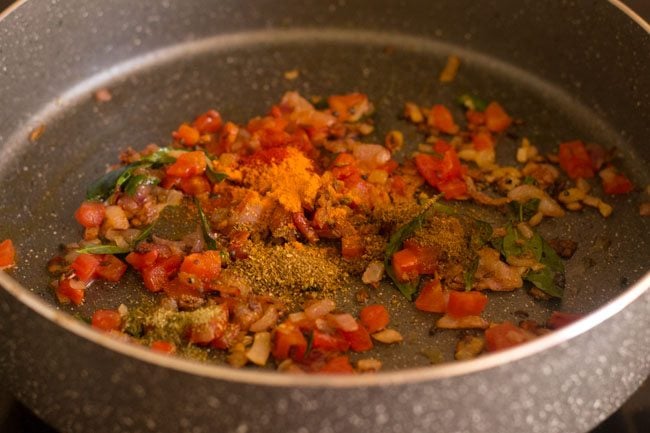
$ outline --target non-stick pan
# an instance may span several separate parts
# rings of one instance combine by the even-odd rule
[[[647,197],[650,120],[650,41],[648,25],[625,14],[617,3],[601,1],[400,1],[185,1],[181,2],[116,0],[104,2],[69,1],[21,1],[0,20],[0,239],[12,238],[18,247],[18,267],[0,277],[0,364],[5,385],[40,416],[62,431],[159,432],[256,431],[318,432],[417,431],[551,432],[586,431],[608,416],[640,385],[650,370],[649,230],[638,208]],[[493,320],[515,320],[522,310],[541,322],[555,309],[593,314],[566,328],[514,349],[469,361],[431,366],[422,349],[439,346],[445,354],[453,341],[451,335],[430,332],[432,318],[415,312],[388,285],[372,295],[379,301],[398,300],[395,326],[408,337],[402,347],[384,349],[387,372],[350,378],[288,375],[251,369],[239,370],[158,355],[97,333],[69,313],[86,315],[95,308],[140,302],[144,295],[136,282],[95,288],[80,311],[58,307],[48,283],[46,263],[60,245],[79,237],[72,215],[84,195],[84,186],[103,172],[121,149],[167,143],[174,126],[212,107],[238,123],[263,113],[289,89],[315,96],[361,90],[376,103],[377,140],[393,127],[405,128],[399,116],[404,101],[452,103],[459,94],[470,93],[501,101],[516,118],[525,120],[504,143],[502,159],[511,158],[516,141],[526,135],[545,151],[553,151],[561,141],[578,138],[618,149],[620,164],[638,188],[628,196],[608,198],[616,210],[607,220],[591,211],[544,223],[545,234],[572,238],[580,243],[576,254],[567,264],[566,294],[561,303],[535,301],[523,290],[494,296],[486,316]],[[460,56],[462,64],[456,81],[445,86],[436,79],[449,54]],[[98,104],[92,94],[101,87],[110,89],[112,101]],[[298,80],[285,80],[284,71],[300,70]],[[37,127],[43,134],[28,138]]]

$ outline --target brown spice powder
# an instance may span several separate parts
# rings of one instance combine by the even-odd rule
[[[261,243],[254,242],[247,248],[248,258],[234,263],[231,268],[234,273],[245,281],[256,293],[276,296],[288,305],[295,304],[308,296],[300,296],[313,292],[331,292],[343,289],[350,285],[350,278],[348,273],[344,271],[338,252],[333,249],[305,245],[295,242],[280,245],[268,246]]]

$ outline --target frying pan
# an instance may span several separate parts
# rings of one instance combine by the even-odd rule
[[[544,234],[573,238],[579,242],[578,252],[567,264],[567,291],[561,305],[534,301],[523,290],[491,297],[489,319],[514,321],[521,310],[542,322],[551,309],[593,313],[564,329],[514,349],[469,361],[429,366],[421,353],[423,346],[450,347],[453,338],[443,333],[429,335],[432,319],[397,304],[394,326],[408,335],[403,347],[383,350],[388,372],[351,378],[289,375],[251,369],[238,370],[155,354],[96,333],[54,302],[44,265],[59,245],[80,236],[71,216],[85,194],[82,187],[102,173],[121,148],[167,143],[174,126],[211,107],[238,123],[263,112],[287,90],[298,90],[307,96],[357,91],[367,92],[377,107],[378,140],[387,130],[405,125],[397,118],[404,101],[450,103],[463,92],[501,101],[515,117],[527,120],[502,144],[504,161],[512,154],[517,137],[528,136],[545,151],[552,151],[560,141],[577,138],[619,148],[621,166],[642,190],[648,182],[650,102],[650,41],[647,24],[622,12],[617,2],[587,1],[538,2],[534,1],[374,1],[177,1],[61,2],[20,1],[0,20],[0,99],[3,103],[0,130],[0,239],[12,238],[17,246],[19,267],[0,277],[0,363],[4,385],[52,426],[70,432],[210,431],[365,432],[369,431],[542,432],[587,431],[614,411],[649,374],[650,304],[648,261],[650,234],[637,206],[649,197],[643,192],[609,199],[616,211],[606,220],[591,212],[545,223]],[[122,285],[98,287],[90,291],[82,315],[97,308],[145,301],[134,280]],[[462,58],[461,72],[452,85],[442,86],[435,79],[449,53]],[[91,95],[99,88],[109,88],[114,99],[99,105]],[[372,295],[380,302],[396,298],[387,286]],[[45,130],[37,140],[28,140],[31,131],[44,124]],[[296,81],[284,80],[283,71],[299,69]]]

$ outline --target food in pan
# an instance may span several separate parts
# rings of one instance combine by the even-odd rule
[[[498,143],[518,122],[501,104],[463,95],[458,101],[464,120],[442,103],[427,107],[406,101],[403,113],[405,130],[388,131],[382,144],[367,141],[374,131],[373,106],[366,94],[356,93],[309,100],[291,91],[264,116],[253,118],[244,126],[226,120],[214,109],[177,128],[168,147],[150,145],[140,151],[129,149],[120,154],[120,163],[88,187],[86,199],[73,215],[83,228],[83,239],[70,245],[49,263],[54,293],[61,303],[82,304],[87,291],[98,290],[92,282],[101,280],[119,285],[127,272],[138,276],[155,301],[150,305],[121,305],[116,309],[99,309],[89,319],[93,327],[162,352],[203,359],[223,358],[232,366],[259,365],[292,372],[369,372],[383,368],[376,345],[400,345],[404,331],[392,325],[391,305],[367,302],[381,284],[412,301],[412,308],[427,313],[435,328],[459,330],[455,358],[461,360],[520,344],[577,319],[579,315],[555,311],[545,324],[532,321],[491,323],[482,316],[492,292],[526,290],[538,301],[562,297],[565,259],[572,257],[577,243],[570,239],[544,239],[536,229],[547,218],[562,218],[567,211],[599,212],[605,218],[614,210],[599,195],[629,193],[634,186],[614,165],[613,155],[600,146],[576,140],[560,143],[556,154],[544,154],[526,137],[516,152],[517,164],[500,165],[495,155]],[[418,142],[406,143],[407,128],[419,134]],[[342,298],[349,300],[344,308],[336,303]]]

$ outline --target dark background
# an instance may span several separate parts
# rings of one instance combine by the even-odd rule
[[[600,425],[591,433],[641,433],[647,431],[647,425],[650,420],[650,381],[648,381],[629,399],[623,407]],[[0,432],[7,433],[57,433],[44,424],[26,408],[5,391],[0,389]],[[627,0],[626,3],[641,16],[650,22],[650,0]],[[13,2],[5,0],[0,0],[0,12]]]

